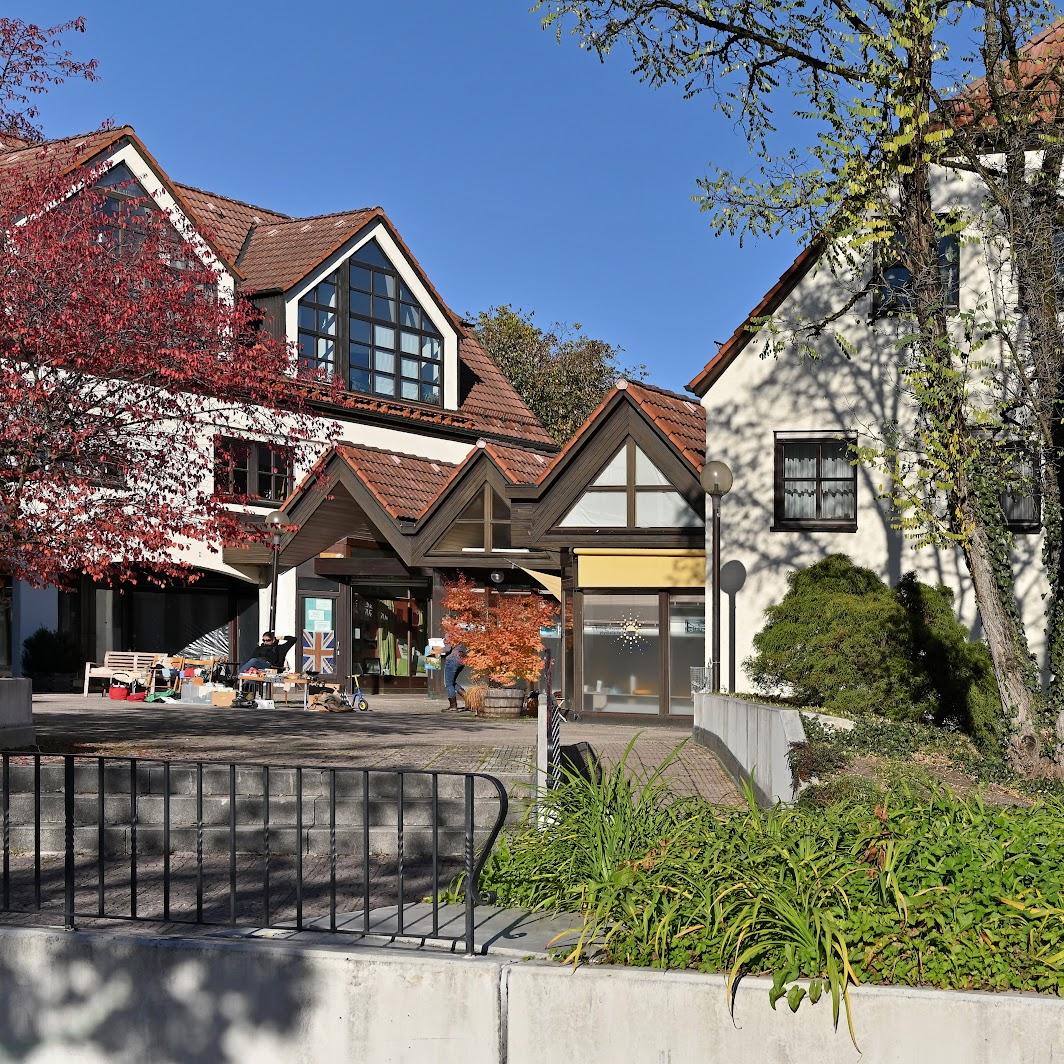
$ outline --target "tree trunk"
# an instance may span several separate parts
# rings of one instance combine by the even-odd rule
[[[1038,730],[1038,697],[1030,684],[1031,664],[1025,633],[1015,611],[1008,608],[1004,590],[1000,587],[994,550],[984,523],[975,518],[973,530],[964,547],[965,560],[971,577],[985,639],[991,655],[1003,708],[1009,727],[1007,755],[1012,768],[1024,776],[1036,775],[1043,766]],[[963,513],[971,504],[962,497],[959,507]]]

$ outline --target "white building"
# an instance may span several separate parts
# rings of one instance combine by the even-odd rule
[[[329,367],[349,384],[344,405],[320,405],[322,440],[337,439],[396,456],[419,456],[457,467],[481,439],[548,457],[556,450],[552,440],[478,342],[469,327],[448,306],[380,206],[299,219],[178,183],[164,171],[131,128],[123,127],[27,147],[7,137],[0,146],[4,169],[37,166],[43,151],[70,169],[104,169],[141,190],[174,218],[176,227],[201,235],[208,260],[220,271],[220,283],[261,307],[274,333],[300,345],[301,359],[315,367]],[[268,551],[221,549],[198,549],[188,559],[200,572],[200,579],[188,588],[104,587],[83,579],[73,590],[40,589],[4,582],[0,616],[0,669],[19,673],[23,640],[39,627],[70,631],[80,640],[86,659],[99,660],[109,648],[177,652],[210,637],[234,660],[249,656],[265,626],[270,596]],[[302,472],[285,448],[246,438],[228,442],[217,464],[215,490],[238,497],[249,521],[259,522],[289,496]],[[421,683],[412,652],[425,644],[427,598],[410,587],[366,585],[359,605],[377,645],[386,639],[394,657],[403,658],[409,684]],[[318,577],[311,562],[283,572],[278,587],[278,630],[299,634],[307,600],[335,593],[336,581]],[[338,534],[332,555],[346,555],[351,540]]]

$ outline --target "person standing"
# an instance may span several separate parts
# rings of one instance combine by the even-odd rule
[[[461,689],[458,684],[458,678],[465,668],[465,662],[466,648],[465,644],[460,643],[453,645],[445,645],[444,678],[445,687],[448,698],[448,705],[443,711],[457,711],[459,707],[457,701]]]

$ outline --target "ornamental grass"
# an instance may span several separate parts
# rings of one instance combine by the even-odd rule
[[[671,793],[659,771],[642,778],[628,768],[626,757],[594,783],[573,775],[548,796],[544,830],[529,825],[500,840],[483,873],[482,884],[502,905],[582,913],[585,926],[566,960],[726,973],[731,994],[738,979],[750,973],[772,977],[771,1004],[783,997],[793,1011],[806,999],[831,998],[836,1024],[842,1007],[850,1023],[849,987],[862,983],[1062,994],[1064,984],[1064,802],[1053,796],[1023,808],[990,806],[942,788],[902,789],[886,797],[862,796],[821,807],[759,807],[748,792],[745,808],[731,809]]]

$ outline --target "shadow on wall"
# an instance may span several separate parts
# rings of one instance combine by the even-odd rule
[[[264,947],[251,959],[246,950],[217,950],[210,965],[179,949],[158,948],[144,964],[145,950],[137,953],[142,963],[134,964],[132,951],[122,948],[116,937],[102,933],[45,932],[9,929],[3,933],[15,942],[0,956],[0,979],[6,991],[0,999],[0,1043],[5,1059],[69,1059],[126,1062],[162,1061],[187,1064],[255,1059],[255,1050],[275,1038],[290,1038],[302,1026],[305,1005],[306,965],[302,958]]]
[[[909,570],[916,568],[923,580],[953,588],[958,615],[970,620],[977,617],[961,551],[914,550],[892,523],[893,509],[888,500],[879,498],[887,479],[881,471],[863,465],[858,468],[859,529],[856,534],[812,532],[772,532],[773,516],[774,430],[855,430],[862,439],[881,438],[886,427],[905,420],[907,400],[897,383],[904,355],[895,348],[892,330],[899,327],[887,321],[876,328],[876,340],[853,359],[846,358],[829,337],[819,340],[820,357],[815,359],[794,352],[760,357],[751,345],[716,385],[720,398],[709,407],[710,454],[726,459],[735,473],[735,485],[723,504],[723,556],[745,566],[749,575],[746,593],[757,597],[766,575],[780,574],[815,563],[830,554],[842,552],[875,569],[893,585]],[[1018,540],[1018,562],[1022,564],[1035,546]],[[1032,575],[1020,591],[1036,593]],[[815,315],[825,309],[806,303],[808,314]],[[977,618],[971,633],[980,634]]]

